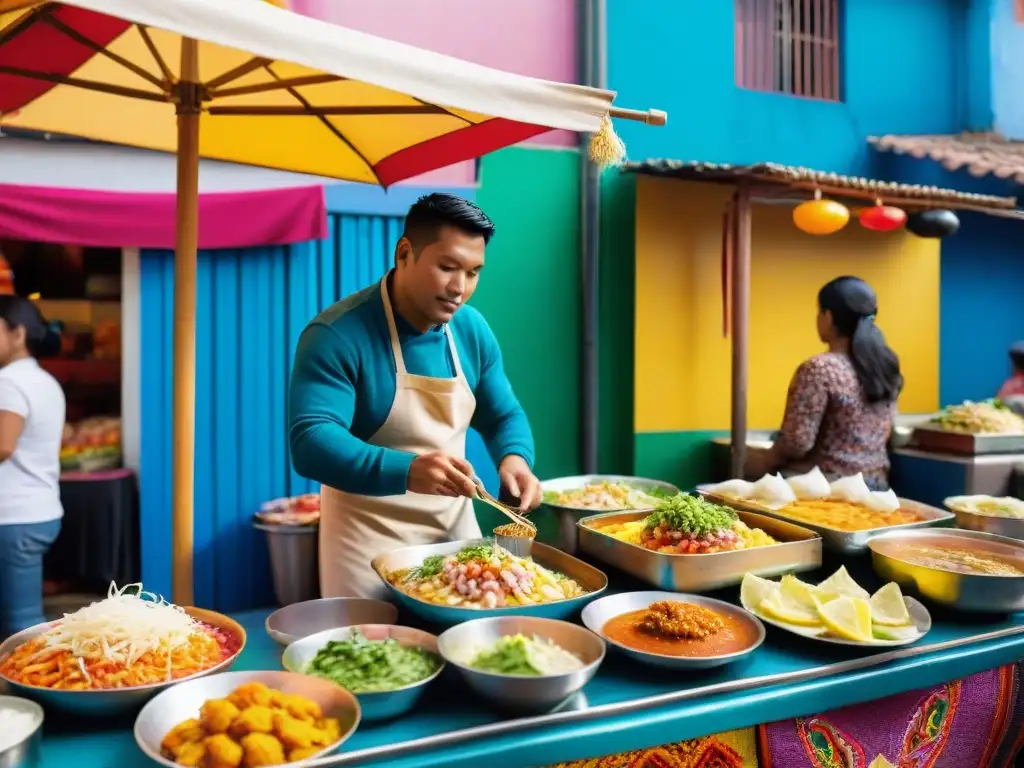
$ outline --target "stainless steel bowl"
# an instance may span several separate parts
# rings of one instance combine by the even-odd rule
[[[203,609],[189,607],[184,610],[194,618],[212,626],[231,633],[241,640],[238,653],[208,669],[178,680],[120,689],[100,690],[58,690],[22,684],[0,675],[0,681],[7,683],[13,693],[35,700],[44,706],[75,714],[96,715],[109,715],[137,710],[150,699],[164,689],[182,682],[229,670],[244,649],[246,642],[246,632],[242,626],[225,615]],[[48,623],[34,626],[10,637],[0,645],[0,662],[18,647],[50,629]]]
[[[764,641],[766,634],[765,627],[759,619],[741,608],[726,602],[699,596],[670,592],[647,591],[623,593],[607,596],[588,605],[583,611],[582,621],[590,630],[600,635],[620,652],[633,659],[652,666],[674,669],[707,669],[738,661],[752,654]],[[692,603],[732,617],[756,630],[756,640],[747,648],[732,653],[703,657],[670,656],[642,651],[617,643],[604,635],[603,628],[608,621],[622,614],[645,609],[652,603],[659,601],[671,601]]]
[[[268,635],[278,643],[286,646],[302,638],[332,629],[363,624],[394,624],[398,617],[398,609],[393,604],[379,600],[363,598],[325,598],[292,604],[274,612],[266,619],[265,626]]]
[[[1024,610],[1024,576],[995,576],[959,573],[909,562],[899,554],[898,545],[912,544],[958,548],[965,548],[1010,560],[1024,566],[1024,544],[1017,540],[988,533],[953,529],[935,529],[931,530],[908,530],[879,535],[868,542],[875,572],[885,581],[894,581],[907,590],[935,603],[959,610],[974,612],[1006,613]]]
[[[580,626],[559,620],[519,616],[486,618],[467,621],[445,631],[438,639],[438,646],[443,658],[454,666],[466,682],[476,693],[507,709],[539,712],[551,709],[581,689],[592,679],[605,656],[605,642],[601,637]],[[507,675],[482,671],[466,665],[465,655],[481,647],[486,647],[502,637],[517,634],[536,636],[550,641],[578,657],[585,664],[581,669],[563,674],[534,677]]]
[[[309,758],[327,755],[337,750],[355,731],[360,721],[360,707],[354,696],[343,688],[327,680],[283,671],[247,671],[226,673],[187,681],[162,692],[145,705],[135,721],[134,734],[136,743],[149,759],[167,768],[181,768],[176,763],[161,755],[161,742],[171,729],[185,720],[198,717],[200,708],[207,700],[226,697],[243,683],[260,682],[273,689],[289,694],[299,695],[318,704],[326,716],[338,719],[342,730],[341,738]]]
[[[557,505],[545,502],[529,516],[538,528],[538,540],[572,554],[578,552],[578,537],[577,524],[580,519],[600,513],[620,510],[582,509]],[[657,491],[669,494],[679,493],[680,489],[673,485],[662,481],[639,477],[618,475],[580,475],[546,480],[540,484],[543,493],[554,492],[562,493],[594,484],[606,482],[620,483],[640,491],[649,492]]]
[[[441,674],[444,664],[439,653],[437,637],[429,633],[409,627],[393,625],[370,624],[325,631],[299,640],[289,646],[283,654],[282,664],[288,671],[304,674],[317,654],[328,642],[349,639],[351,630],[358,629],[368,640],[382,640],[393,638],[401,644],[423,649],[439,657],[440,664],[435,672],[428,677],[399,689],[384,692],[362,693],[355,694],[359,702],[363,719],[367,722],[394,718],[413,709],[429,684]]]
[[[408,594],[389,582],[386,575],[390,572],[419,566],[427,556],[453,554],[466,547],[489,543],[492,539],[477,539],[402,548],[375,557],[371,564],[399,605],[427,622],[446,627],[465,621],[482,617],[522,615],[561,619],[571,617],[588,602],[594,599],[607,588],[608,581],[606,575],[596,568],[558,549],[535,541],[532,547],[532,559],[538,564],[574,580],[587,592],[580,596],[563,600],[532,605],[491,609],[472,608],[431,603]]]
[[[0,695],[0,710],[16,710],[24,713],[35,720],[35,727],[18,741],[5,747],[1,746],[8,741],[4,734],[0,734],[0,768],[35,768],[40,763],[40,747],[42,736],[42,728],[45,716],[43,709],[40,705],[24,698]]]
[[[956,516],[957,527],[966,530],[989,533],[1019,540],[1024,540],[1024,518],[1015,518],[986,515],[972,511],[966,507],[966,503],[973,497],[967,496],[958,496],[945,499],[944,503]]]

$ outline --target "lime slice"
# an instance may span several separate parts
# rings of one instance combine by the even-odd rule
[[[871,642],[873,638],[870,605],[867,599],[842,596],[825,604],[818,604],[818,610],[822,621],[835,636],[849,640],[861,642]]]
[[[742,581],[740,595],[741,603],[747,610],[756,611],[764,599],[779,592],[779,584],[747,572]]]
[[[877,640],[896,641],[902,641],[917,637],[919,635],[919,631],[916,626],[893,627],[875,624],[873,627],[873,635]]]
[[[816,609],[806,607],[786,596],[780,592],[763,599],[758,609],[769,617],[783,623],[804,627],[820,626],[822,622]]]
[[[870,594],[854,581],[845,568],[845,566],[843,566],[826,580],[818,585],[818,589],[826,593],[833,593],[838,595],[867,600]]]
[[[893,627],[902,627],[912,625],[913,621],[910,615],[900,588],[896,583],[891,582],[885,585],[870,597],[871,616],[874,624]]]

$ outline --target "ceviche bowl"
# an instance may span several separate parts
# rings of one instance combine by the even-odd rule
[[[544,499],[538,510],[531,515],[531,520],[538,526],[538,540],[574,555],[579,550],[577,522],[582,518],[602,512],[621,511],[651,510],[656,499],[652,496],[669,496],[679,493],[680,489],[669,483],[647,478],[619,475],[579,475],[545,480],[540,484]],[[564,503],[559,503],[558,496],[573,495],[593,486],[611,486],[627,491],[628,497],[617,504],[606,498],[582,498]]]
[[[605,591],[608,583],[607,576],[596,568],[558,549],[535,541],[529,559],[519,558],[517,562],[536,572],[532,584],[537,589],[530,594],[540,596],[537,602],[518,603],[510,599],[508,604],[491,607],[488,603],[463,600],[454,591],[455,584],[431,585],[432,592],[423,591],[429,578],[411,578],[427,564],[435,566],[427,570],[438,583],[447,578],[443,573],[445,564],[475,548],[494,548],[494,539],[477,539],[403,548],[379,555],[370,563],[398,605],[425,621],[441,627],[448,627],[475,618],[501,616],[525,616],[555,619],[565,619],[578,613],[582,607]],[[573,585],[569,596],[553,599],[546,596],[553,593],[544,589],[545,584],[561,589],[562,580]],[[482,587],[484,579],[477,577],[478,587]],[[501,570],[496,576],[505,583]]]
[[[179,765],[161,754],[161,745],[166,735],[178,725],[200,715],[200,709],[208,700],[225,698],[244,684],[259,683],[282,693],[301,697],[317,704],[325,716],[338,720],[340,737],[307,758],[313,759],[325,756],[337,750],[355,731],[361,720],[359,703],[351,693],[330,681],[284,671],[240,671],[193,679],[162,692],[146,704],[136,718],[134,729],[135,741],[144,754],[155,763],[170,768],[180,768]]]
[[[433,672],[414,682],[388,690],[354,693],[360,705],[363,720],[368,722],[396,717],[413,709],[430,683],[440,675],[445,665],[438,649],[438,641],[435,635],[411,627],[379,624],[366,624],[329,630],[303,638],[289,645],[282,657],[282,667],[291,672],[316,676],[309,668],[317,656],[329,643],[350,640],[352,630],[357,630],[367,641],[376,642],[391,639],[404,646],[424,651],[437,658],[437,667]],[[368,664],[363,667],[364,672],[372,671],[372,665]]]
[[[481,696],[504,708],[537,712],[550,710],[583,688],[594,676],[605,657],[606,645],[603,639],[588,629],[565,621],[525,616],[506,616],[466,621],[445,631],[438,639],[438,647],[443,658],[455,668],[471,689]],[[569,671],[530,675],[499,673],[475,667],[470,658],[478,651],[491,647],[502,638],[521,636],[552,644],[578,659],[578,667]]]
[[[24,684],[0,674],[0,682],[7,684],[13,694],[34,700],[46,707],[69,713],[90,716],[106,716],[136,711],[156,694],[169,687],[186,681],[229,670],[233,665],[244,648],[246,641],[246,632],[242,626],[225,615],[204,609],[189,607],[183,610],[193,618],[235,639],[237,648],[232,654],[218,663],[191,675],[173,680],[122,688],[71,690]],[[0,644],[0,663],[6,660],[15,650],[51,629],[52,623],[44,623],[27,629],[12,636]]]
[[[393,604],[374,599],[341,597],[319,599],[292,604],[275,611],[266,619],[265,628],[269,636],[284,647],[303,638],[337,628],[366,624],[392,624],[398,619],[398,610]]]

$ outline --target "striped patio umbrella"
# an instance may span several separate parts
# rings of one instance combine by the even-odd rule
[[[592,133],[598,159],[617,160],[622,150],[610,129],[609,116],[664,124],[665,113],[614,109],[611,92],[517,76],[293,14],[264,0],[75,0],[68,2],[0,0],[0,126],[84,137],[93,140],[173,152],[178,154],[178,194],[175,281],[173,460],[173,599],[186,606],[193,601],[192,542],[194,480],[196,264],[198,229],[198,160],[202,157],[386,186],[416,175],[490,152],[552,129]]]

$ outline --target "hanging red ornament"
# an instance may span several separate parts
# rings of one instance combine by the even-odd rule
[[[879,200],[875,206],[863,209],[859,212],[858,216],[861,226],[872,231],[886,232],[893,231],[905,225],[907,218],[907,213],[901,209],[893,206],[882,205]]]

